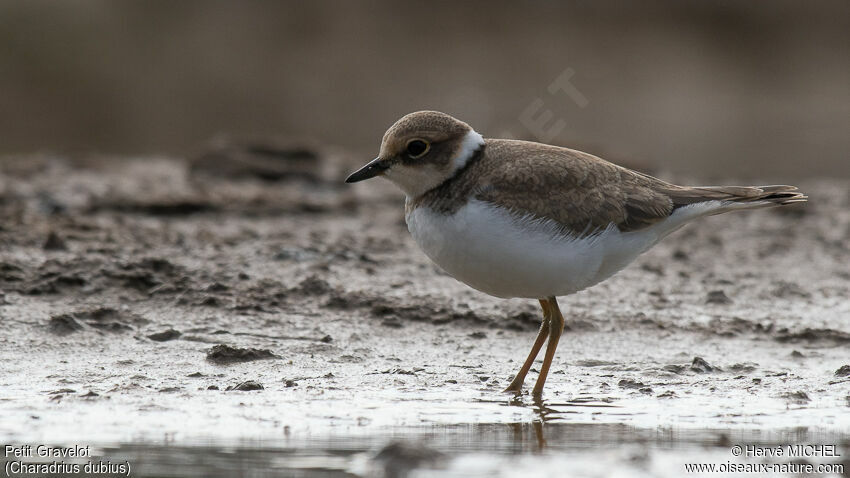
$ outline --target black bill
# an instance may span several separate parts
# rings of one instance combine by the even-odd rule
[[[379,158],[376,158],[350,175],[345,181],[347,183],[352,183],[368,179],[380,175],[389,168],[389,165],[384,161]]]

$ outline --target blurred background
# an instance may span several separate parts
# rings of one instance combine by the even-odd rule
[[[403,114],[420,109],[437,109],[464,119],[485,136],[542,139],[588,151],[618,162],[707,177],[795,178],[805,176],[850,176],[850,1],[840,0],[750,2],[697,0],[538,2],[259,1],[1,0],[0,5],[0,137],[0,155],[33,152],[185,155],[219,134],[307,138],[371,159],[385,129]],[[573,90],[558,88],[556,80],[565,74]]]

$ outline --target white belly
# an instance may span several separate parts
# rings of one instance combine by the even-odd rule
[[[623,268],[665,235],[686,222],[669,219],[646,229],[623,233],[613,226],[598,234],[583,238],[568,237],[559,232],[556,224],[548,220],[514,217],[505,209],[484,202],[473,200],[452,215],[441,214],[424,207],[417,208],[405,217],[412,236],[430,259],[455,278],[478,290],[497,297],[543,298],[571,294],[601,282]]]

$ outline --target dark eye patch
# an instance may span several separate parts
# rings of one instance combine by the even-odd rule
[[[414,159],[419,157],[423,155],[428,151],[429,147],[428,143],[422,140],[415,139],[408,142],[407,147],[407,153],[410,157]]]

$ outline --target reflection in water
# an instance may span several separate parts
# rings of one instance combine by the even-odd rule
[[[519,393],[507,400],[506,405],[510,406],[531,408],[537,416],[537,420],[532,421],[532,425],[538,446],[538,452],[542,452],[546,448],[547,444],[544,432],[544,423],[551,422],[562,419],[562,415],[566,413],[570,413],[569,407],[616,407],[609,404],[610,399],[597,399],[585,397],[558,403],[548,403],[543,400],[541,396],[535,395],[528,397],[524,397]],[[515,431],[515,436],[519,436],[523,428],[523,424],[518,423],[513,424]],[[526,402],[526,398],[530,398],[531,402],[530,404]]]
[[[563,415],[573,413],[579,413],[574,408],[617,408],[617,405],[612,404],[613,399],[606,397],[601,398],[585,397],[578,397],[574,399],[557,402],[545,401],[540,396],[516,394],[505,401],[480,399],[476,401],[483,403],[495,403],[513,407],[518,407],[531,409],[537,416],[540,421],[545,422],[551,422],[563,419]]]
[[[849,433],[806,428],[778,429],[714,429],[659,427],[644,428],[618,423],[592,423],[594,408],[624,409],[609,398],[582,397],[571,400],[548,401],[524,395],[482,401],[508,407],[521,407],[533,410],[534,420],[510,423],[340,429],[336,433],[324,432],[319,437],[306,432],[289,434],[284,428],[279,439],[256,441],[204,442],[175,442],[171,435],[156,443],[127,443],[95,447],[93,461],[129,462],[134,477],[323,477],[327,476],[406,477],[416,470],[415,476],[608,476],[637,477],[642,476],[681,477],[685,463],[724,463],[737,458],[730,456],[730,447],[741,444],[777,445],[816,444],[835,445],[844,456],[850,440]],[[1,467],[12,458],[0,458]]]
[[[541,452],[546,446],[546,441],[543,432],[543,426],[542,422],[538,421],[534,421],[533,424],[538,445]]]
[[[539,419],[523,423],[462,425],[383,429],[366,434],[311,436],[287,436],[278,440],[257,442],[209,443],[176,446],[168,443],[148,444],[133,443],[100,447],[97,454],[111,461],[130,462],[135,477],[259,477],[368,476],[405,477],[414,469],[418,470],[416,476],[518,476],[515,471],[522,469],[541,476],[567,476],[566,469],[588,476],[611,476],[609,472],[616,467],[618,476],[681,476],[683,463],[697,461],[724,463],[729,459],[729,444],[784,444],[813,443],[836,444],[844,455],[850,435],[837,432],[811,431],[806,428],[775,430],[640,428],[619,424],[567,423],[562,417],[571,407],[614,406],[598,399],[551,403],[533,399],[527,403],[519,396],[504,405],[534,407]]]

